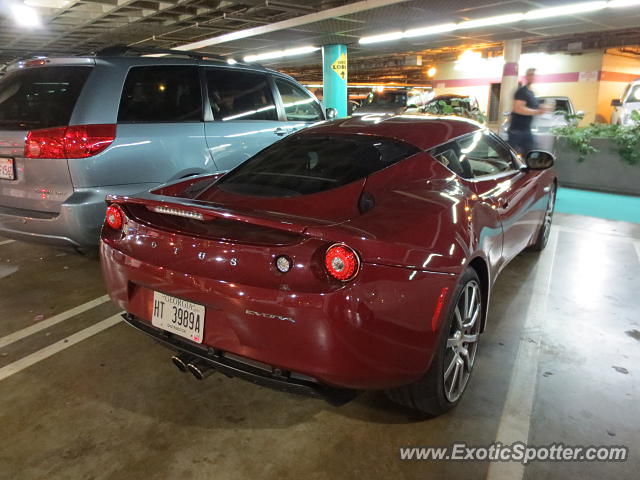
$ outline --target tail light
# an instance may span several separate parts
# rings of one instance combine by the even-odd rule
[[[105,219],[108,226],[115,230],[118,230],[122,227],[124,215],[121,208],[117,205],[113,204],[107,208],[106,215]]]
[[[28,132],[26,140],[24,154],[26,158],[85,158],[93,156],[103,151],[116,139],[116,124],[97,124],[95,125],[84,125],[34,130]]]
[[[354,278],[358,273],[360,265],[360,261],[356,252],[345,244],[335,244],[328,248],[325,257],[325,265],[330,275],[339,280],[345,282]]]

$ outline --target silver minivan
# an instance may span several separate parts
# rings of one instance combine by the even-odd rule
[[[104,216],[106,194],[133,194],[182,177],[229,170],[262,149],[296,130],[325,119],[325,112],[312,94],[290,77],[256,65],[228,64],[224,59],[207,59],[197,56],[167,56],[162,58],[107,52],[93,56],[62,58],[39,58],[14,64],[0,81],[0,236],[82,248],[97,245]]]

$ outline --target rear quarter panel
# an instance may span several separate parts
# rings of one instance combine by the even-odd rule
[[[479,256],[490,262],[501,250],[502,234],[496,214],[488,204],[479,198],[458,178],[425,153],[420,153],[400,163],[376,173],[368,178],[364,190],[374,196],[376,204],[373,209],[338,226],[323,228],[315,234],[343,241],[360,251],[364,262],[406,267],[417,270],[441,272],[458,275],[472,258]]]

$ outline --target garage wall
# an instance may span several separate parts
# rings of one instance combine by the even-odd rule
[[[598,120],[609,122],[612,110],[610,105],[612,98],[619,98],[622,94],[628,83],[636,79],[640,78],[640,58],[626,56],[616,53],[608,52],[604,54],[600,78],[600,84],[597,101],[597,110]]]
[[[523,75],[527,68],[536,68],[538,80],[533,89],[537,95],[557,95],[570,97],[576,109],[585,112],[585,123],[595,121],[598,111],[599,73],[602,67],[604,52],[595,51],[577,54],[568,54],[564,53],[550,54],[542,53],[522,54],[519,72]],[[483,111],[488,112],[490,83],[500,83],[504,61],[502,57],[496,57],[484,59],[477,56],[471,56],[463,61],[448,62],[437,65],[438,71],[434,79],[435,94],[453,93],[476,96]]]

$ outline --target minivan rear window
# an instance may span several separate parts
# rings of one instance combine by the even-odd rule
[[[68,125],[77,99],[92,69],[90,66],[51,66],[49,67],[39,67],[13,71],[0,81],[0,128],[15,130],[47,128]]]
[[[264,149],[249,160],[221,178],[215,185],[226,191],[245,195],[267,197],[291,197],[316,193],[339,187],[363,178],[418,152],[419,148],[403,142],[369,135],[324,135],[302,134],[288,137]]]

